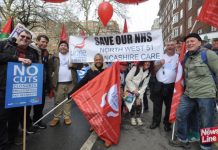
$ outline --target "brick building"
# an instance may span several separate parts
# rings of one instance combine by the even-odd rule
[[[160,22],[159,18],[156,18],[153,22],[153,24],[151,28],[152,30],[159,29],[160,29],[160,24],[159,20]]]
[[[193,33],[194,32],[200,34],[203,39],[208,40],[211,38],[207,36],[208,33],[215,32],[211,35],[218,37],[217,29],[216,28],[199,21],[197,21],[195,27],[194,24],[196,19],[202,7],[204,0],[160,0],[160,4],[159,2],[160,8],[158,14],[160,18],[160,23],[163,33],[163,37],[164,41],[167,41],[171,39],[177,39],[186,36],[191,30],[194,25]]]

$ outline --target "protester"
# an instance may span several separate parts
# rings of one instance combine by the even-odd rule
[[[127,62],[120,62],[120,95],[122,100],[121,111],[124,115],[127,111],[126,112],[126,107],[125,107],[123,99],[124,95],[124,88],[126,83],[125,80],[127,75],[129,71],[129,63]]]
[[[150,77],[149,66],[150,68],[150,62],[147,61],[143,62],[145,61],[141,62],[136,66],[133,66],[132,68],[127,75],[126,80],[125,93],[129,95],[129,94],[133,94],[132,99],[131,101],[125,101],[125,102],[127,106],[130,111],[131,116],[130,121],[131,121],[131,125],[136,126],[134,125],[139,125],[139,126],[143,125],[142,119],[141,118],[141,114],[143,111],[143,99],[145,90],[147,87]],[[129,104],[129,108],[128,106]]]
[[[94,62],[90,69],[87,72],[82,80],[80,80],[80,81],[68,94],[68,99],[71,99],[71,95],[79,89],[84,85],[94,78],[106,69],[107,67],[106,63],[104,63],[103,55],[102,55],[99,53],[97,53],[94,57]],[[105,141],[104,140],[106,148],[107,147],[109,147],[113,144],[109,141]],[[90,131],[93,131],[93,129],[91,126]]]
[[[176,47],[176,53],[179,55],[181,51],[183,40],[184,39],[180,38],[176,40],[176,44],[175,49]]]
[[[64,99],[66,99],[68,95],[67,95],[70,90],[73,86],[74,87],[77,81],[76,72],[76,64],[69,64],[69,60],[70,56],[69,51],[69,46],[67,42],[65,41],[61,41],[58,46],[59,52],[54,54],[50,59],[49,61],[49,65],[48,70],[49,68],[50,87],[54,89],[54,96],[55,106],[56,106],[61,103]],[[66,125],[70,125],[72,123],[71,118],[71,110],[72,106],[71,105],[71,101],[69,101],[55,109],[54,113],[54,117],[50,123],[49,125],[52,127],[56,126],[60,121],[61,116],[63,113],[64,118],[64,122]]]
[[[24,30],[19,33],[17,38],[10,38],[4,41],[0,41],[0,75],[1,73],[0,80],[0,149],[2,150],[6,148],[5,146],[6,146],[7,141],[11,144],[15,143],[15,139],[18,135],[19,121],[20,121],[22,116],[23,116],[23,108],[18,107],[15,108],[5,109],[5,95],[6,85],[7,63],[10,62],[19,62],[25,65],[30,65],[34,62],[38,62],[38,55],[35,50],[32,49],[29,45],[31,41],[32,37],[31,33],[25,30]],[[7,121],[8,123],[8,129],[7,126]]]
[[[212,50],[218,55],[218,38],[214,38],[212,42]],[[217,92],[217,97],[216,97],[216,111],[218,113],[218,92]],[[217,89],[218,89],[218,85],[217,85]],[[218,80],[218,79],[217,80]],[[217,81],[218,82],[218,81]]]
[[[216,74],[216,78],[218,78],[218,56],[213,52],[202,47],[201,48],[201,43],[202,39],[199,35],[195,33],[190,33],[185,39],[186,46],[188,50],[187,56],[184,66],[184,75],[185,79],[184,81],[185,89],[184,93],[181,98],[180,104],[177,111],[176,118],[176,122],[177,126],[176,131],[176,140],[174,141],[170,140],[170,145],[177,147],[190,148],[190,144],[188,143],[188,139],[187,135],[188,133],[187,120],[189,116],[193,109],[197,108],[197,112],[200,116],[200,127],[203,128],[212,127],[214,118],[214,111],[216,92],[217,90],[212,76],[212,72]],[[207,144],[200,143],[200,148],[203,150],[212,150],[211,143]],[[205,50],[208,61],[208,64],[204,63],[202,59],[201,54]]]
[[[154,86],[155,86],[151,91],[151,96],[153,100],[153,120],[151,126],[150,124],[150,129],[154,129],[158,127],[161,121],[162,111],[162,109],[163,101],[166,107],[165,110],[165,115],[163,123],[164,123],[164,130],[166,131],[170,131],[171,129],[171,125],[169,121],[169,117],[172,99],[174,87],[174,83],[176,78],[176,71],[178,60],[178,54],[176,54],[175,47],[175,42],[173,41],[168,41],[170,42],[166,42],[166,48],[165,52],[167,52],[163,55],[163,59],[160,60],[155,62],[155,70],[157,71],[156,75],[156,79],[157,79]]]
[[[42,34],[42,35],[37,36],[36,41],[36,45],[32,44],[31,46],[35,49],[36,49],[39,55],[39,60],[43,65],[44,66],[43,73],[44,73],[43,78],[43,85],[42,104],[38,105],[34,105],[33,108],[33,122],[35,122],[40,119],[43,115],[43,110],[45,103],[46,92],[50,91],[49,90],[48,85],[49,84],[48,77],[48,65],[49,53],[47,49],[46,49],[48,45],[49,39],[47,36]],[[41,121],[34,126],[40,129],[45,129],[47,127],[46,124]],[[31,118],[30,118],[30,114],[27,114],[27,118],[28,116],[30,119],[26,119],[29,120],[32,122]],[[29,110],[28,112],[30,112]]]
[[[149,81],[148,85],[144,93],[143,100],[144,107],[143,105],[144,109],[144,112],[148,112],[149,108],[148,100],[149,102],[149,100],[152,101],[150,95],[151,97],[151,92],[150,91],[151,87],[149,86],[151,86],[151,82],[152,76],[156,75],[155,74],[154,67],[154,62],[152,61],[150,61],[150,64],[149,71],[151,75]]]
[[[94,59],[94,63],[91,67],[87,72],[82,80],[80,80],[80,82],[76,85],[75,86],[68,94],[68,95],[70,99],[70,95],[71,95],[77,90],[87,83],[89,81],[95,77],[107,68],[107,66],[104,62],[103,56],[99,53],[95,55]]]
[[[212,42],[212,49],[218,56],[218,38],[214,38]]]

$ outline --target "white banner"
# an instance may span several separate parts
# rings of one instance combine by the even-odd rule
[[[108,35],[91,37],[87,37],[83,36],[83,37],[70,36],[70,43],[69,41],[70,48],[71,62],[78,63],[93,62],[94,56],[98,53],[103,54],[105,62],[124,61],[140,61],[159,60],[162,58],[163,52],[163,43],[162,34],[161,30],[153,30],[151,31],[140,32],[130,33],[126,33],[114,35]]]

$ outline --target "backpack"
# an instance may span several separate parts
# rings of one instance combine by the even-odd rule
[[[202,63],[205,63],[208,67],[212,75],[213,79],[216,84],[218,84],[218,79],[216,79],[215,73],[214,73],[208,64],[207,54],[207,50],[203,49],[205,50],[201,50],[200,52],[202,61],[204,62]],[[189,55],[188,51],[185,55],[184,59],[182,63],[184,65],[187,60],[189,56]],[[218,55],[217,52],[216,54]]]

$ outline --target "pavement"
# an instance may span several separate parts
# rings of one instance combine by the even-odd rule
[[[153,102],[149,101],[149,111],[142,114],[142,118],[144,122],[144,126],[132,126],[130,123],[130,117],[127,115],[123,117],[122,121],[121,130],[121,134],[119,143],[116,145],[114,145],[109,148],[105,148],[103,141],[98,138],[92,149],[93,150],[134,150],[181,150],[184,148],[177,148],[173,147],[168,144],[170,139],[172,139],[172,131],[168,132],[165,132],[163,128],[163,124],[162,124],[157,128],[152,130],[149,127],[152,121],[152,114],[153,116],[152,109],[152,103]],[[200,149],[198,141],[194,143],[191,143],[191,150],[198,150]],[[217,117],[215,123],[218,127],[218,114],[216,114]],[[218,146],[213,145],[213,150],[218,150]],[[163,113],[162,117],[164,114],[164,108]]]
[[[132,126],[130,123],[130,119],[128,115],[125,115],[122,119],[121,129],[121,133],[119,143],[108,148],[105,147],[103,141],[98,138],[95,132],[89,133],[89,124],[83,115],[77,107],[75,103],[73,103],[72,116],[72,125],[68,126],[64,125],[63,121],[55,127],[49,127],[43,130],[39,130],[36,134],[27,136],[27,146],[26,150],[107,150],[155,150],[182,150],[182,148],[178,148],[172,147],[168,144],[169,138],[170,140],[173,132],[165,132],[162,124],[158,128],[151,130],[149,127],[151,123],[152,119],[152,103],[153,102],[149,101],[149,111],[143,113],[142,117],[144,124],[143,126]],[[47,98],[44,112],[47,112],[52,109],[53,105],[53,99]],[[199,143],[191,143],[191,150],[199,150]],[[22,145],[18,146],[13,145],[8,150],[22,150]],[[48,115],[43,121],[48,124],[51,119],[52,119],[52,115]],[[213,146],[213,150],[218,150],[218,147]],[[218,125],[218,118],[216,121],[216,125]]]

